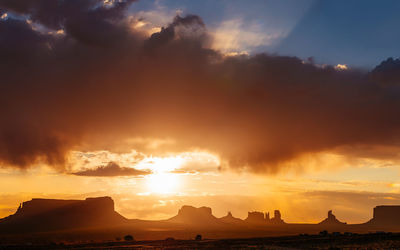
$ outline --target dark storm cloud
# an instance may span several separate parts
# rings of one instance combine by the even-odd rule
[[[194,46],[199,49],[209,42],[209,38],[206,32],[206,28],[201,18],[195,15],[189,15],[183,18],[179,16],[176,16],[173,21],[168,27],[164,28],[159,32],[152,34],[150,38],[146,41],[144,49],[150,53],[155,53],[159,52],[164,49],[174,41],[181,39],[186,41],[183,43],[179,43],[179,46]]]
[[[388,58],[387,60],[383,61],[380,65],[376,66],[374,70],[371,73],[372,78],[381,83],[387,85],[400,85],[400,59],[398,59]]]
[[[2,119],[0,126],[0,159],[3,164],[24,168],[42,162],[59,167],[64,165],[66,154],[71,150],[99,150],[120,148],[126,138],[171,138],[176,143],[157,150],[174,151],[204,149],[217,153],[233,167],[249,167],[257,171],[275,172],[287,161],[306,154],[341,149],[343,154],[352,155],[352,150],[343,152],[343,148],[367,147],[374,158],[374,148],[394,150],[399,147],[399,124],[400,93],[396,84],[385,84],[373,74],[356,70],[337,70],[330,66],[321,67],[296,58],[261,54],[249,57],[225,57],[208,46],[211,40],[201,19],[196,16],[176,17],[169,26],[148,38],[134,29],[133,19],[127,18],[125,11],[131,1],[115,1],[114,5],[104,6],[101,0],[39,1],[12,1],[0,0],[0,10],[28,17],[33,23],[20,19],[9,18],[0,21],[0,112]],[[396,67],[391,74],[391,82],[398,82]],[[64,35],[46,32],[64,29]]]
[[[102,177],[107,177],[126,176],[141,176],[151,174],[151,172],[149,171],[140,170],[132,168],[119,166],[117,163],[113,162],[109,162],[108,164],[104,166],[100,166],[94,169],[85,169],[71,174],[81,176]]]
[[[5,9],[17,14],[25,15],[32,21],[43,25],[50,29],[56,30],[63,29],[72,37],[83,43],[94,45],[108,45],[120,39],[124,39],[128,34],[125,26],[120,26],[115,23],[119,21],[124,17],[122,13],[134,0],[116,1],[112,7],[107,7],[103,5],[103,1],[97,0],[23,0],[16,1],[12,0],[0,0],[0,9]]]

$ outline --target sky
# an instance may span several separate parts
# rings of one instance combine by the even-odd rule
[[[209,206],[219,218],[231,210],[234,216],[245,219],[248,211],[271,212],[278,208],[286,222],[320,222],[331,208],[337,218],[348,223],[360,223],[371,219],[373,206],[400,203],[399,165],[400,125],[400,87],[399,32],[398,1],[318,1],[314,0],[250,1],[185,1],[181,0],[135,1],[71,0],[67,1],[37,0],[24,1],[0,0],[0,155],[0,218],[14,213],[20,202],[36,198],[81,199],[88,197],[109,196],[114,198],[117,211],[128,218],[165,219],[174,216],[182,205]]]
[[[242,1],[238,0],[228,1],[214,1],[210,0],[202,1],[161,0],[157,1],[142,1],[132,6],[131,11],[138,12],[144,17],[160,26],[166,25],[176,13],[189,14],[196,14],[202,17],[209,30],[217,33],[217,39],[221,39],[215,46],[228,52],[239,52],[256,53],[265,52],[298,57],[305,59],[312,57],[320,64],[343,64],[370,69],[376,66],[383,60],[389,57],[397,57],[400,53],[399,45],[400,37],[399,33],[395,31],[400,23],[400,18],[397,13],[400,8],[400,3],[395,0],[381,2],[373,0],[357,1],[348,1],[344,0],[332,1],[304,0],[299,1],[293,0],[266,0]]]

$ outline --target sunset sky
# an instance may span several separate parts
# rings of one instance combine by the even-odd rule
[[[36,198],[81,199],[87,197],[110,196],[114,199],[117,211],[128,218],[165,219],[175,215],[182,205],[210,206],[216,216],[221,217],[229,211],[236,217],[245,218],[248,211],[281,211],[283,219],[288,222],[319,222],[331,208],[339,220],[351,223],[364,222],[371,218],[373,207],[384,204],[400,204],[400,62],[400,15],[400,2],[396,0],[372,1],[265,0],[261,1],[215,0],[196,1],[168,0],[115,1],[111,0],[0,0],[0,218],[14,213],[20,202]]]

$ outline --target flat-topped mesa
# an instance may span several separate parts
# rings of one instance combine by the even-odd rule
[[[183,206],[182,206],[177,215],[169,219],[168,221],[176,223],[193,224],[195,225],[198,224],[216,223],[218,221],[216,217],[212,215],[212,211],[211,208],[207,207],[201,207],[197,208],[192,206],[185,205]]]
[[[209,207],[205,207],[205,206],[197,208],[192,206],[185,205],[178,211],[178,215],[183,216],[190,216],[195,215],[208,216],[212,215],[212,209]]]
[[[345,225],[347,224],[346,222],[342,222],[337,219],[335,215],[333,215],[332,210],[329,210],[328,213],[327,218],[323,220],[323,221],[319,223],[320,225],[335,226]]]
[[[87,210],[99,211],[100,210],[104,212],[114,212],[114,202],[111,197],[98,197],[94,198],[87,198],[84,200],[68,200],[50,199],[34,198],[30,201],[23,202],[19,207],[15,215],[22,216],[30,216],[61,208],[67,206],[75,206],[80,205],[81,208]]]
[[[253,223],[265,223],[265,217],[263,212],[253,211],[255,212],[248,212],[248,215],[246,219],[245,220],[246,222]]]
[[[9,216],[3,219],[4,227],[9,228],[9,231],[22,231],[26,232],[35,231],[39,232],[42,231],[92,227],[105,227],[123,224],[129,221],[114,210],[114,201],[109,197],[99,197],[97,198],[88,198],[84,200],[67,200],[45,199],[34,199],[22,203],[15,214]]]
[[[20,205],[18,209],[14,215],[19,216],[30,216],[34,215],[55,209],[59,208],[63,206],[73,204],[79,202],[79,200],[63,200],[51,199],[33,198],[32,200],[23,202]]]
[[[382,205],[380,206],[376,206],[373,211],[373,218],[367,223],[380,226],[398,226],[400,223],[400,206],[398,205]]]

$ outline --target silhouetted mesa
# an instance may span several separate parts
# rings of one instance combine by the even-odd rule
[[[262,223],[282,224],[285,222],[281,219],[281,215],[279,210],[275,210],[274,213],[274,217],[270,219],[269,212],[264,214],[265,213],[255,211],[253,212],[248,212],[248,217],[244,220],[247,222],[255,224]]]
[[[192,206],[189,206],[185,205],[179,210],[177,215],[173,217],[168,220],[170,222],[185,224],[201,226],[204,225],[216,224],[219,222],[217,218],[213,215],[212,214],[212,210],[208,207],[204,207],[196,208]]]
[[[328,213],[328,217],[326,219],[319,223],[321,225],[334,226],[339,225],[343,225],[347,224],[346,222],[342,222],[337,219],[335,215],[333,215],[332,210],[329,210]]]
[[[253,212],[248,212],[248,216],[245,220],[246,222],[253,223],[263,223],[267,222],[265,220],[264,213],[255,211]]]
[[[204,207],[182,206],[177,215],[169,219],[154,221],[135,219],[129,220],[114,211],[114,201],[109,197],[100,197],[98,198],[88,198],[84,200],[66,200],[34,199],[22,203],[14,214],[0,220],[0,229],[1,239],[8,236],[26,234],[27,238],[32,233],[38,233],[47,239],[54,237],[69,239],[72,231],[76,239],[92,239],[93,236],[98,235],[98,239],[104,239],[104,233],[113,238],[131,234],[137,239],[164,239],[170,237],[178,238],[193,237],[200,233],[205,237],[223,238],[248,237],[275,235],[306,234],[316,234],[321,231],[328,233],[335,232],[340,236],[340,232],[369,232],[373,231],[400,232],[400,206],[375,206],[373,219],[366,223],[348,225],[344,222],[339,221],[331,211],[327,213],[327,218],[318,224],[284,223],[279,210],[275,210],[272,219],[270,213],[256,212],[249,212],[245,220],[235,218],[229,211],[226,216],[218,218],[213,215],[210,207]]]
[[[376,206],[373,211],[373,217],[369,222],[370,224],[378,226],[399,226],[400,224],[400,206],[390,205],[383,205],[381,206]]]
[[[88,198],[84,200],[66,200],[44,199],[32,199],[31,201],[23,202],[18,209],[16,213],[0,220],[0,231],[15,232],[36,232],[76,228],[82,228],[102,226],[113,226],[122,224],[127,222],[128,220],[114,211],[114,201],[109,197],[101,197],[97,198]]]

